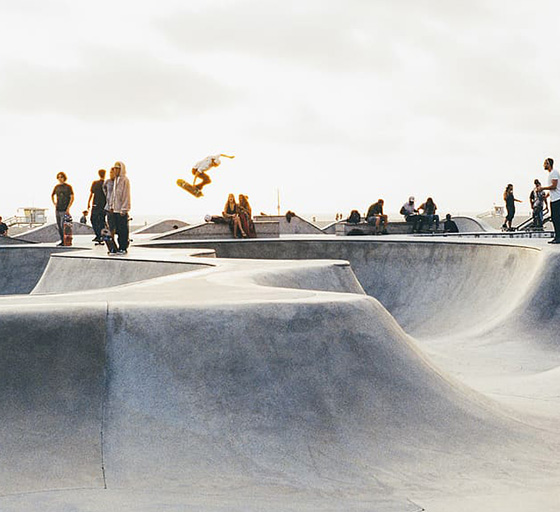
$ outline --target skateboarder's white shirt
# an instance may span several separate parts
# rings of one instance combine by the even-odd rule
[[[552,169],[548,175],[548,183],[550,187],[552,184],[552,180],[558,180],[556,189],[550,189],[550,201],[553,202],[560,200],[560,174],[558,170]]]
[[[198,162],[192,168],[200,172],[204,172],[212,168],[215,164],[220,165],[220,155],[212,155],[214,156],[209,156]]]

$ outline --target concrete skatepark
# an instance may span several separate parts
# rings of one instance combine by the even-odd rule
[[[0,246],[0,348],[1,429],[0,504],[1,511],[300,511],[557,511],[560,503],[559,421],[558,272],[560,253],[543,239],[505,239],[422,237],[347,237],[301,235],[267,240],[138,240],[125,258],[107,257],[102,247],[88,250],[57,248],[50,244]]]

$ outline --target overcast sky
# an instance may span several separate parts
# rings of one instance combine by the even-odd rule
[[[348,213],[353,207],[363,211],[380,196],[386,200],[386,210],[395,213],[410,194],[422,200],[431,194],[443,213],[487,210],[499,203],[506,184],[512,182],[525,207],[534,177],[547,178],[541,163],[548,155],[560,161],[560,77],[557,28],[560,17],[560,3],[554,1],[456,0],[110,0],[0,0],[0,127],[2,178],[0,189],[0,216],[9,217],[21,206],[51,207],[50,196],[57,172],[65,170],[76,193],[75,216],[86,206],[90,184],[99,168],[109,168],[115,160],[125,161],[131,182],[133,215],[175,215],[185,219],[221,212],[228,192],[249,194],[254,212],[276,212],[276,189],[280,190],[282,211]],[[191,179],[190,169],[195,162],[213,153],[235,154],[212,173],[213,183],[205,189],[205,197],[196,200],[175,185],[177,178]]]

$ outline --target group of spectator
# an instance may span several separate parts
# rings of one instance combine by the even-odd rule
[[[104,229],[110,233],[111,239],[116,233],[117,247],[109,250],[110,254],[126,254],[129,246],[129,213],[131,205],[130,188],[130,183],[126,173],[126,168],[123,162],[117,161],[110,170],[109,179],[105,179],[107,170],[102,169],[98,171],[99,179],[91,184],[87,208],[83,216],[91,211],[90,219],[95,235],[93,241],[97,244],[103,244]],[[67,182],[67,175],[60,171],[57,175],[58,184],[54,187],[51,196],[56,212],[56,221],[61,241],[58,245],[64,245],[64,217],[70,217],[70,209],[74,201],[74,193],[72,188]]]
[[[440,218],[437,213],[437,206],[431,197],[428,197],[426,201],[416,208],[414,196],[410,196],[407,202],[404,203],[400,210],[400,214],[403,215],[406,222],[411,224],[413,233],[415,233],[425,230],[433,230],[435,223],[435,230],[439,230],[440,226]],[[375,234],[387,234],[388,217],[383,211],[384,203],[384,199],[378,199],[378,201],[370,206],[365,216],[366,222],[375,227]],[[458,232],[458,228],[455,222],[451,219],[451,215],[447,213],[444,225],[444,232]],[[350,223],[358,223],[361,219],[359,212],[354,209],[346,221]]]
[[[532,215],[532,222],[531,227],[535,229],[543,229],[544,215],[548,208],[548,201],[549,195],[543,188],[539,179],[534,179],[534,188],[530,191],[529,199]],[[506,207],[506,216],[501,229],[511,231],[516,229],[511,225],[516,213],[515,202],[521,203],[521,200],[515,198],[513,184],[508,184],[504,190],[503,197]]]
[[[538,229],[542,229],[544,221],[544,214],[548,209],[548,199],[550,199],[550,214],[554,229],[554,238],[548,243],[555,244],[560,244],[560,188],[558,184],[560,180],[560,173],[554,167],[554,160],[551,158],[546,158],[543,164],[544,170],[548,172],[548,185],[544,187],[538,179],[534,180],[534,187],[530,194],[529,198],[532,211],[532,227]],[[505,230],[513,230],[512,223],[515,213],[515,202],[523,202],[515,197],[512,184],[508,184],[505,189],[503,196],[506,206],[507,213],[502,228]]]
[[[234,194],[230,193],[226,202],[221,216],[212,216],[208,215],[204,218],[207,222],[222,223],[228,224],[235,238],[254,238],[257,236],[252,216],[252,209],[248,200],[248,196],[243,194],[239,194],[237,202]]]
[[[401,206],[400,214],[404,216],[406,222],[411,223],[413,232],[419,232],[426,229],[432,231],[435,223],[435,231],[439,230],[440,224],[440,218],[437,213],[437,206],[430,196],[420,206],[416,207],[414,196],[410,196],[408,201]],[[447,213],[444,225],[444,232],[459,232],[455,222],[451,220],[451,215]]]

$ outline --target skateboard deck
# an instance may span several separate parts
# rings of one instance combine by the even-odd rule
[[[198,197],[204,196],[203,195],[202,191],[195,187],[191,184],[182,179],[178,179],[177,181],[177,185],[193,195],[193,196]]]
[[[63,221],[63,246],[72,246],[73,236],[73,231],[72,216],[65,214]]]
[[[116,253],[118,248],[117,247],[114,238],[111,233],[109,229],[105,228],[101,230],[101,239],[105,244],[109,254],[114,254]]]

